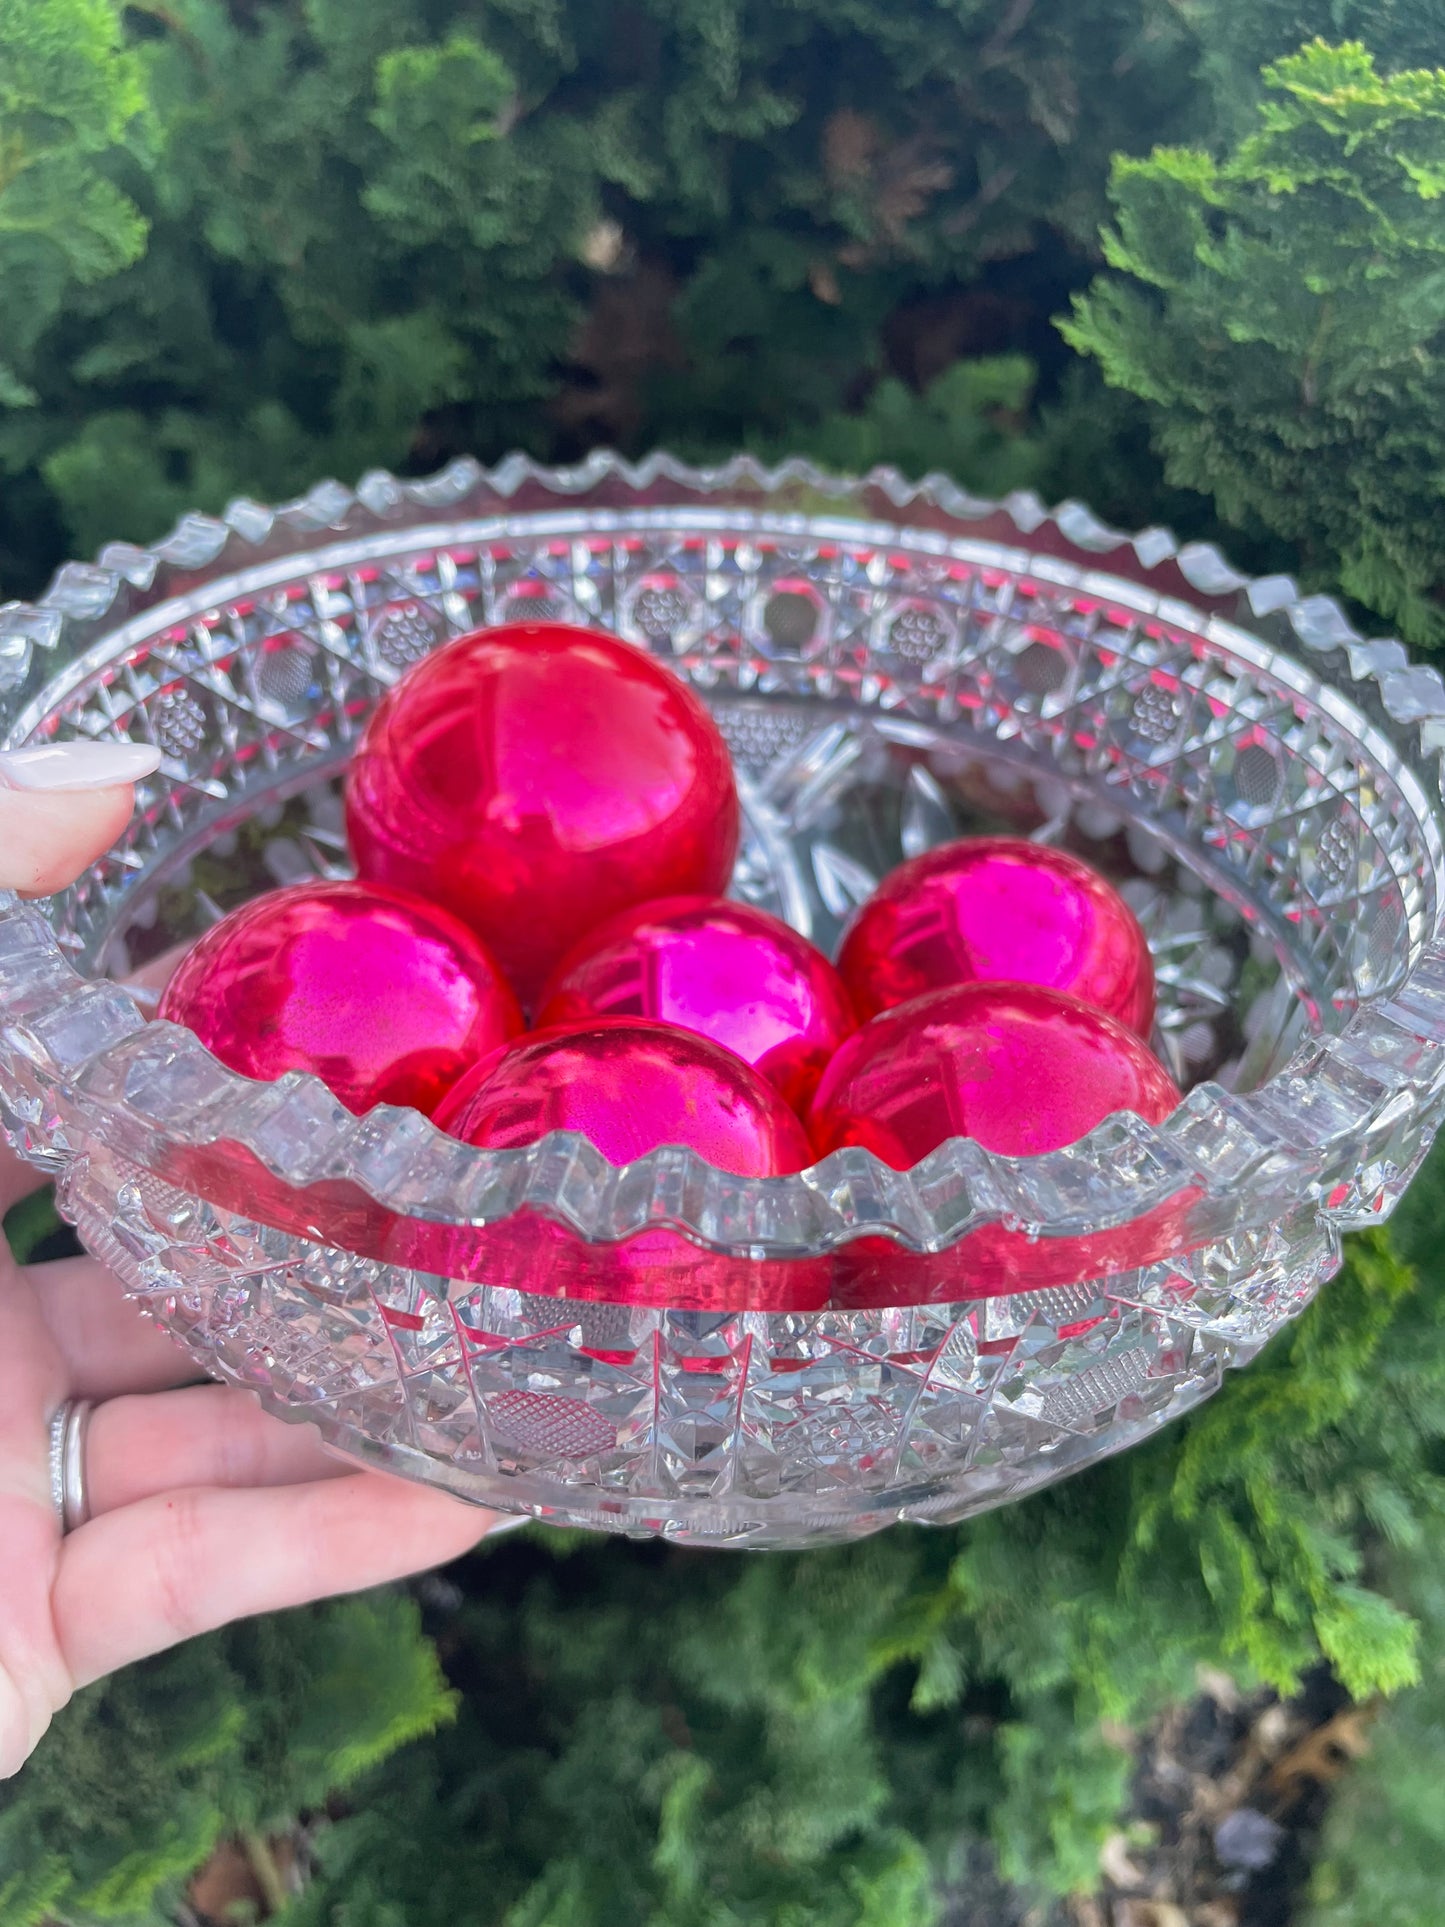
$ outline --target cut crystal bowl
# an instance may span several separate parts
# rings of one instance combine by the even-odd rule
[[[569,471],[458,462],[430,480],[325,484],[280,510],[237,501],[220,520],[192,515],[151,551],[120,544],[61,572],[41,602],[0,610],[0,729],[8,747],[74,736],[155,743],[164,754],[122,843],[43,907],[0,897],[0,1083],[5,1127],[22,1153],[57,1176],[62,1206],[133,1298],[207,1367],[352,1458],[538,1519],[709,1544],[793,1546],[861,1536],[891,1521],[953,1522],[1145,1438],[1250,1358],[1336,1271],[1342,1231],[1388,1214],[1438,1126],[1445,1087],[1445,952],[1440,945],[1445,684],[1286,579],[1245,580],[1211,548],[1110,531],[1080,507],[974,500],[941,478],[834,480],[799,462],[695,472],[662,455],[634,467],[601,455]],[[603,625],[664,658],[708,701],[734,753],[747,829],[732,888],[833,948],[851,911],[899,859],[971,830],[1007,831],[1067,845],[1117,881],[1150,936],[1161,991],[1155,1045],[1188,1095],[1162,1126],[1118,1114],[1066,1151],[1009,1159],[956,1139],[904,1174],[850,1148],[791,1178],[743,1180],[672,1148],[618,1170],[573,1135],[507,1153],[463,1147],[401,1109],[352,1117],[310,1076],[250,1083],[152,1011],[165,960],[227,909],[275,883],[345,872],[339,779],[371,707],[407,667],[453,634],[524,616]],[[620,1303],[612,1257],[651,1241],[674,1255],[657,1304]]]

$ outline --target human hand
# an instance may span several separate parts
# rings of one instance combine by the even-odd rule
[[[312,1428],[286,1425],[264,1414],[249,1393],[197,1380],[195,1364],[124,1299],[118,1282],[89,1257],[21,1267],[0,1241],[0,1779],[17,1771],[72,1692],[113,1669],[234,1619],[376,1584],[453,1559],[499,1523],[499,1516],[384,1474],[350,1470],[325,1455]],[[133,806],[132,782],[156,767],[146,751],[86,744],[0,756],[0,887],[43,895],[65,886],[120,833]],[[84,1455],[90,1518],[65,1535],[52,1498],[50,1438],[52,1416],[74,1399],[94,1400]],[[0,1215],[43,1181],[7,1151],[0,1150]]]

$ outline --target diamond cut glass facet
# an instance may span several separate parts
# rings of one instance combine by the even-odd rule
[[[1441,950],[1440,689],[1392,643],[1361,640],[1333,605],[1239,578],[1213,551],[1119,536],[1074,507],[1049,518],[1029,497],[994,505],[882,471],[855,483],[743,461],[702,476],[658,456],[635,470],[601,456],[570,472],[462,463],[423,483],[370,475],[354,495],[330,483],[292,505],[188,518],[168,541],[63,572],[40,607],[0,609],[0,723],[10,744],[70,735],[156,742],[165,758],[123,843],[45,911],[0,900],[0,1118],[22,1153],[61,1178],[63,1205],[133,1297],[211,1369],[368,1462],[542,1518],[723,1545],[795,1545],[857,1536],[897,1518],[946,1522],[1030,1490],[1145,1435],[1207,1394],[1304,1306],[1339,1265],[1341,1229],[1378,1220],[1398,1198],[1445,1110],[1445,950]],[[1149,934],[1161,995],[1155,1045],[1190,1097],[1160,1128],[1117,1117],[1065,1153],[1011,1161],[958,1141],[903,1175],[849,1150],[796,1179],[743,1181],[670,1150],[619,1173],[571,1138],[504,1155],[470,1151],[406,1112],[351,1118],[311,1079],[248,1085],[115,985],[274,882],[346,873],[336,783],[367,713],[409,664],[469,627],[527,616],[600,623],[669,661],[711,704],[738,768],[748,830],[732,887],[832,949],[852,909],[899,859],[971,830],[1003,830],[1065,845],[1114,877]],[[583,1252],[664,1222],[735,1260],[736,1310],[648,1310],[532,1274],[517,1281],[443,1261],[474,1228],[526,1211],[554,1220]],[[1045,1286],[963,1298],[951,1246],[1001,1230],[1033,1240]],[[1053,1278],[1049,1248],[1153,1213],[1164,1228],[1131,1271]],[[767,1282],[798,1260],[838,1267],[827,1310],[777,1310]],[[397,1261],[397,1227],[417,1240],[410,1264]]]

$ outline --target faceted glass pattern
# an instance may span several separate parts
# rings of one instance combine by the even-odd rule
[[[189,517],[153,551],[119,545],[62,572],[40,604],[0,609],[0,726],[9,745],[77,735],[157,743],[165,754],[123,843],[48,906],[0,898],[0,1104],[12,1141],[60,1179],[63,1205],[133,1297],[209,1367],[347,1453],[487,1503],[563,1522],[714,1544],[797,1545],[858,1536],[895,1519],[950,1521],[1034,1488],[1147,1435],[1249,1358],[1337,1269],[1340,1231],[1389,1212],[1445,1107],[1445,951],[1439,942],[1445,684],[1285,580],[1245,581],[1211,549],[1107,530],[1080,508],[975,501],[937,477],[915,486],[884,470],[855,483],[741,460],[711,473],[600,456],[571,471],[458,463],[429,481],[326,484],[278,511],[238,502],[220,519]],[[1146,926],[1161,987],[1155,1045],[1190,1095],[1162,1126],[1120,1115],[1065,1152],[1011,1160],[955,1140],[907,1174],[848,1149],[793,1179],[741,1180],[672,1149],[616,1171],[574,1137],[502,1154],[456,1145],[412,1112],[350,1116],[311,1078],[256,1085],[222,1069],[187,1032],[148,1020],[154,994],[120,984],[260,890],[301,876],[346,874],[337,781],[368,712],[403,670],[452,634],[526,615],[601,624],[668,659],[711,705],[735,755],[748,827],[732,888],[834,950],[847,915],[898,860],[965,831],[1009,831],[1072,848],[1115,879]],[[729,1259],[738,1310],[653,1310],[608,1302],[607,1247],[660,1224]],[[553,1236],[557,1262],[512,1278],[489,1275],[482,1232],[530,1216]],[[829,1309],[785,1311],[788,1267],[834,1267]],[[950,1261],[957,1250],[1031,1253],[1027,1291],[1008,1268]]]

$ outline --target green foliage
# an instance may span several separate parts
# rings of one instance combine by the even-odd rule
[[[1386,1575],[1391,1593],[1418,1623],[1422,1684],[1386,1708],[1374,1731],[1371,1753],[1343,1783],[1329,1814],[1303,1927],[1417,1927],[1436,1918],[1445,1870],[1445,1818],[1435,1766],[1445,1745],[1445,1537],[1393,1531]],[[1437,1294],[1445,1259],[1445,1159],[1437,1154],[1428,1161],[1395,1220],[1395,1243],[1418,1268],[1426,1291]]]
[[[120,51],[120,15],[112,0],[0,0],[0,348],[0,408],[33,406],[40,398],[27,383],[37,342],[58,317],[73,285],[100,281],[136,261],[145,246],[146,225],[137,208],[110,176],[122,146],[135,132],[145,104],[137,62]]]
[[[593,439],[713,448],[799,434],[859,402],[889,363],[888,331],[913,305],[998,271],[1020,288],[984,349],[1047,345],[1043,316],[1087,271],[1113,151],[1136,150],[1192,116],[1190,35],[1167,0],[1057,0],[1000,14],[992,0],[933,0],[902,10],[887,0],[464,0],[312,0],[306,5],[189,0],[131,11],[132,49],[108,51],[106,0],[27,0],[0,29],[39,70],[42,18],[93,24],[61,35],[73,87],[107,95],[63,156],[105,181],[88,157],[145,95],[152,137],[124,154],[124,184],[136,207],[104,263],[92,248],[64,304],[26,302],[23,372],[34,406],[0,410],[0,575],[25,591],[64,549],[157,535],[184,506],[218,507],[233,493],[282,497],[324,471],[350,477],[376,462],[427,467],[464,448],[492,457],[515,443],[555,456]],[[0,308],[0,340],[15,365],[20,334]],[[0,93],[0,143],[15,137]]]
[[[1088,1891],[1097,1885],[1100,1842],[1116,1824],[1129,1779],[1130,1761],[1123,1749],[1108,1742],[1094,1725],[1080,1723],[1072,1694],[1029,1697],[1026,1716],[1001,1727],[998,1737],[1003,1771],[1001,1795],[989,1817],[989,1831],[1004,1874],[1027,1887],[1043,1880],[1060,1891]]]
[[[1438,536],[1445,375],[1445,72],[1418,70],[1383,78],[1363,46],[1316,43],[1270,67],[1256,129],[1218,160],[1201,148],[1160,148],[1149,159],[1117,161],[1112,186],[1117,223],[1104,242],[1112,274],[1078,298],[1063,333],[1076,350],[1098,357],[1108,380],[1146,399],[1171,479],[1211,493],[1226,521],[1254,519],[1296,545],[1313,578],[1336,582],[1420,642],[1445,640],[1445,565]]]
[[[1037,483],[1043,464],[1043,450],[1026,425],[1036,377],[1033,365],[1024,356],[1012,355],[957,362],[920,395],[893,376],[880,382],[860,411],[835,413],[763,451],[774,456],[804,451],[835,472],[858,473],[886,461],[914,478],[936,471],[969,478],[976,491],[999,495]]]
[[[48,1187],[31,1194],[13,1207],[4,1219],[3,1234],[13,1254],[20,1263],[27,1263],[38,1257],[47,1240],[57,1235],[62,1229],[61,1222],[55,1209],[53,1189]]]
[[[451,1719],[456,1706],[410,1600],[393,1591],[243,1625],[138,1666],[77,1696],[18,1781],[0,1789],[0,1925],[26,1927],[37,1921],[147,1921],[167,1918],[167,1900],[225,1833],[261,1833],[322,1802],[402,1745]]]
[[[1445,1804],[1441,1801],[1437,1765],[1445,1745],[1445,1545],[1436,1540],[1423,1543],[1395,1563],[1392,1580],[1419,1620],[1426,1659],[1423,1685],[1387,1709],[1373,1731],[1371,1752],[1343,1784],[1330,1811],[1303,1927],[1421,1927],[1438,1917],[1440,1893],[1445,1882]]]
[[[400,1756],[355,1795],[352,1813],[318,1837],[322,1874],[288,1913],[288,1927],[343,1916],[356,1927],[472,1917],[478,1894],[507,1926],[635,1920],[654,1926],[928,1927],[936,1912],[928,1856],[905,1818],[890,1813],[886,1754],[870,1711],[868,1644],[886,1628],[914,1563],[907,1548],[878,1547],[846,1559],[769,1561],[747,1566],[644,1549],[591,1547],[559,1567],[540,1549],[514,1546],[483,1568],[514,1575],[506,1597],[489,1598],[484,1583],[447,1632],[471,1682],[459,1722],[424,1749]]]
[[[1184,0],[1201,44],[1201,68],[1213,94],[1211,122],[1234,135],[1248,130],[1261,95],[1260,70],[1318,36],[1360,42],[1372,51],[1382,72],[1389,74],[1438,65],[1445,45],[1445,0],[1214,0],[1213,5]]]

